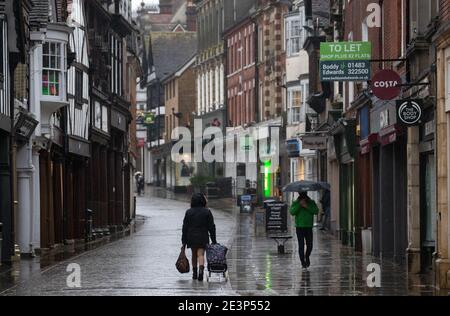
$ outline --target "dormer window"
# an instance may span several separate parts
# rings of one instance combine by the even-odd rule
[[[46,42],[43,46],[43,56],[42,79],[42,96],[60,97],[61,96],[64,83],[66,64],[65,58],[66,54],[66,47],[64,44],[57,42]]]

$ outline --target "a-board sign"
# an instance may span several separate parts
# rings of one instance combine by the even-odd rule
[[[272,201],[266,204],[266,231],[268,235],[273,235],[286,233],[288,230],[287,224],[288,208],[287,204],[282,202]]]

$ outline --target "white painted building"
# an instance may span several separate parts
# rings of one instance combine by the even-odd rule
[[[292,11],[285,16],[285,38],[286,60],[286,80],[287,94],[286,98],[287,106],[287,141],[297,141],[300,150],[298,157],[292,157],[290,160],[290,181],[311,180],[316,180],[316,172],[317,168],[316,155],[315,151],[304,150],[299,136],[305,133],[307,122],[307,114],[313,112],[306,103],[309,91],[309,60],[307,52],[302,48],[307,37],[307,33],[303,26],[306,25],[305,16],[305,8],[303,2],[297,2],[294,6]]]
[[[32,138],[28,145],[21,147],[17,154],[18,192],[19,201],[17,219],[17,239],[21,253],[26,254],[34,254],[35,250],[41,248],[41,190],[48,190],[40,182],[40,156],[43,150],[49,152],[53,146],[65,147],[62,130],[66,130],[68,135],[68,149],[72,154],[89,155],[88,133],[89,129],[89,101],[87,39],[84,17],[84,4],[86,0],[73,0],[72,5],[68,8],[69,16],[66,23],[58,22],[53,9],[49,6],[47,16],[49,23],[41,23],[41,26],[32,28],[30,36],[31,40],[31,47],[29,52],[30,62],[30,111],[40,123],[36,129]],[[64,127],[57,111],[66,109],[66,122]],[[67,56],[74,56],[73,65],[69,69]],[[73,55],[67,53],[73,51]]]

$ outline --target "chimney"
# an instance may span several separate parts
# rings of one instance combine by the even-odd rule
[[[160,0],[159,3],[160,10],[160,14],[173,14],[172,10],[173,10],[172,0]]]
[[[188,0],[186,11],[186,17],[187,30],[190,31],[195,32],[197,29],[197,16],[196,7],[192,0]]]

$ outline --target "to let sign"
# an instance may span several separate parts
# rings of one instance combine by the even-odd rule
[[[320,50],[321,61],[355,61],[359,60],[362,61],[364,60],[369,61],[372,57],[372,46],[371,42],[325,42],[321,43]]]
[[[418,125],[421,123],[423,111],[422,112],[423,105],[421,100],[401,100],[397,102],[397,115],[398,123],[409,126],[413,126]]]
[[[320,73],[321,81],[368,81],[371,77],[371,71],[370,60],[372,57],[372,44],[369,42],[327,42],[321,43],[320,54]]]
[[[375,96],[382,100],[390,100],[394,99],[400,95],[401,91],[401,86],[402,82],[401,78],[397,72],[390,70],[382,70],[377,73],[372,80],[371,87],[373,92]]]
[[[371,77],[371,69],[369,61],[320,61],[320,71],[321,81],[369,81]]]

